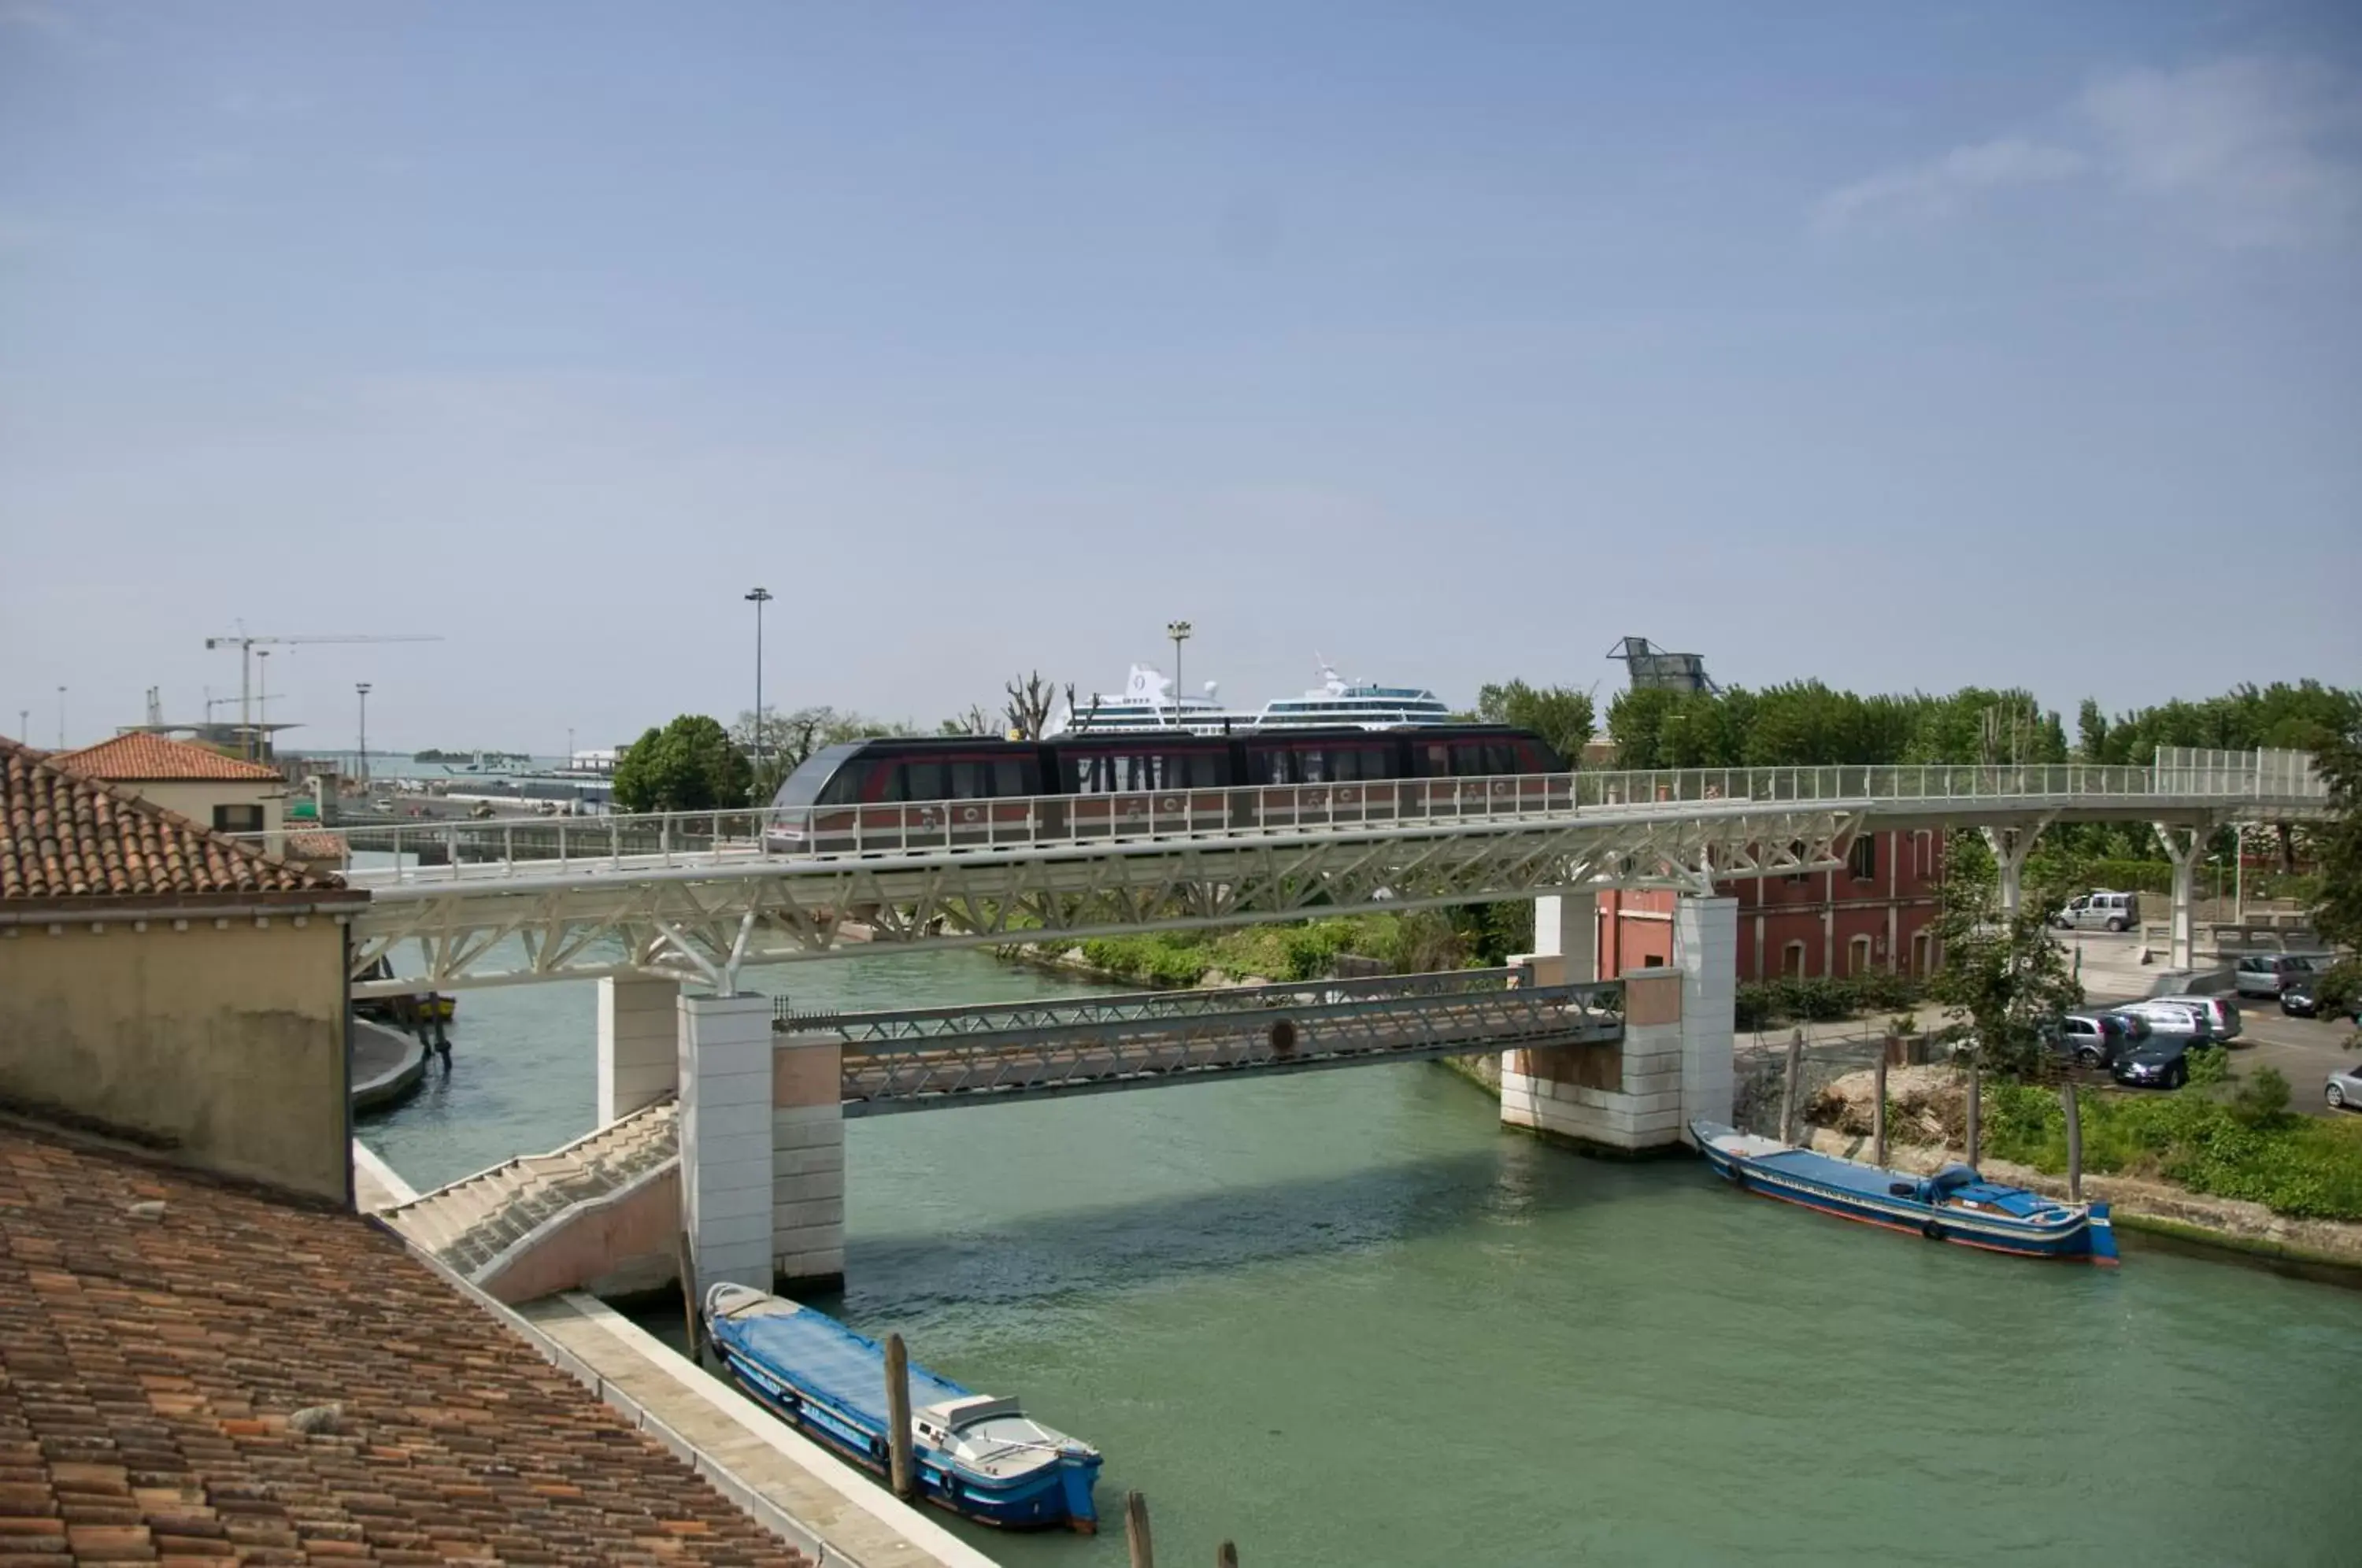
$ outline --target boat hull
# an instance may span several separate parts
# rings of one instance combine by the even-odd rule
[[[2052,1206],[2071,1216],[2060,1221],[2036,1223],[1989,1211],[1972,1211],[1888,1192],[1869,1191],[1819,1177],[1817,1167],[1784,1168],[1774,1159],[1758,1158],[1716,1146],[1707,1128],[1692,1128],[1707,1166],[1722,1178],[1749,1192],[1846,1220],[1960,1246],[2025,1257],[2116,1265],[2118,1257],[2107,1203]],[[1914,1180],[1904,1175],[1816,1155],[1812,1159],[1893,1178],[1898,1183]]]
[[[1102,1461],[1097,1452],[1078,1446],[1062,1452],[1052,1461],[1012,1475],[989,1475],[960,1463],[955,1455],[920,1441],[912,1446],[914,1492],[924,1501],[977,1523],[1016,1530],[1069,1529],[1088,1534],[1098,1528],[1092,1491]],[[876,1412],[797,1377],[795,1369],[756,1351],[738,1324],[708,1311],[709,1337],[738,1386],[779,1419],[881,1480],[889,1476],[888,1428]],[[869,1348],[874,1343],[831,1322],[843,1342]],[[913,1374],[940,1388],[957,1388],[914,1367]],[[883,1383],[882,1357],[877,1367],[878,1387]]]

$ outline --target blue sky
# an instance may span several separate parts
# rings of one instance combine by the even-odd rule
[[[273,710],[322,745],[350,745],[353,680],[370,679],[373,745],[592,745],[673,714],[752,705],[751,584],[771,588],[766,697],[934,721],[1023,670],[1114,688],[1175,615],[1195,623],[1185,674],[1253,701],[1308,684],[1316,649],[1352,674],[1430,684],[1460,701],[1488,678],[1617,684],[1604,651],[1626,632],[1702,653],[1726,682],[1819,678],[1868,690],[2023,682],[2062,707],[2092,693],[2114,708],[2301,674],[2362,683],[2362,13],[2345,4],[1238,6],[175,5],[0,1],[0,722],[53,741],[59,683],[76,740],[135,720],[150,684],[177,716],[237,683],[209,633],[439,633],[440,644],[293,649],[272,659]]]

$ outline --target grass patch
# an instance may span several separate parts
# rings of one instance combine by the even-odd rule
[[[1326,977],[1341,954],[1372,956],[1397,972],[1428,972],[1464,966],[1469,957],[1469,944],[1450,920],[1434,911],[1400,913],[1381,912],[1257,925],[1217,932],[1187,931],[1092,939],[1079,944],[1085,963],[1130,981],[1151,986],[1191,987],[1217,970],[1235,979],[1252,976],[1289,983]]]
[[[2166,1093],[2091,1095],[2081,1105],[2085,1171],[2162,1177],[2199,1193],[2260,1203],[2293,1218],[2362,1220],[2362,1120],[2312,1118],[2287,1112],[2285,1081],[2274,1086],[2260,1074],[2228,1103],[2192,1089]],[[2056,1092],[2031,1085],[1996,1084],[1985,1091],[1984,1152],[2052,1174],[2064,1173],[2066,1161],[2064,1113]]]

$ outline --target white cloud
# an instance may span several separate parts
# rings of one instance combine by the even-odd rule
[[[2233,246],[2288,245],[2343,226],[2362,205],[2362,170],[2355,160],[2354,135],[2362,126],[2352,83],[2341,83],[2325,70],[2299,63],[2234,59],[2178,72],[2130,71],[2102,79],[2085,92],[2077,107],[2102,148],[2111,177],[2125,190],[2177,204],[2215,239]]]
[[[1961,209],[1974,196],[2003,188],[2059,182],[2085,171],[2086,156],[2069,149],[2013,138],[2003,138],[1956,149],[1932,161],[1873,176],[1829,192],[1816,205],[1816,218],[1826,227],[1841,227],[1859,223],[1900,219],[1919,220],[1947,216]]]
[[[2058,133],[2041,140],[2008,135],[1963,146],[1933,160],[1866,178],[1828,192],[1814,204],[1815,224],[1827,231],[1951,219],[2012,187],[2065,183],[2128,198],[2224,246],[2291,246],[2340,228],[2362,210],[2361,104],[2354,83],[2309,62],[2237,58],[2172,71],[2136,69],[2100,77],[2061,110]]]

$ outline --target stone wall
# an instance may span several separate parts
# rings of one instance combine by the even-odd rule
[[[196,911],[6,927],[0,940],[0,1098],[29,1110],[147,1143],[191,1165],[334,1200],[349,1202],[345,932],[332,915],[212,916]]]

